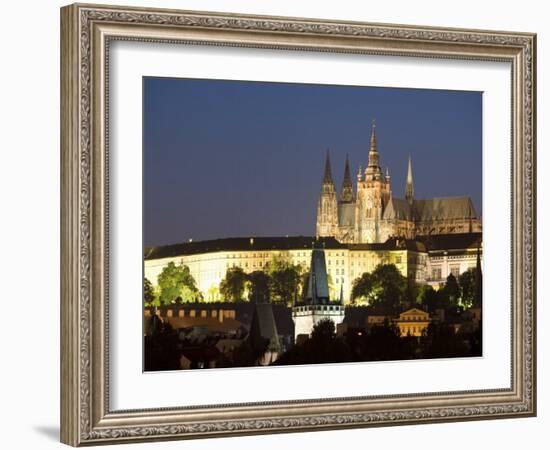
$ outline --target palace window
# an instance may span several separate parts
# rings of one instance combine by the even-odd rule
[[[439,267],[435,267],[437,268],[432,268],[432,279],[437,280],[441,279],[441,268]]]

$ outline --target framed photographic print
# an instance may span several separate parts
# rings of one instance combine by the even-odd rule
[[[528,416],[536,415],[535,288],[535,139],[536,35],[528,33],[455,29],[76,4],[61,9],[62,312],[61,441],[71,445],[99,444]]]

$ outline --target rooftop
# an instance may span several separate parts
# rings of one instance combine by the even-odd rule
[[[339,242],[333,237],[316,238],[312,236],[264,237],[237,237],[213,240],[180,243],[169,245],[145,248],[144,259],[149,260],[188,255],[219,252],[260,251],[279,250],[283,251],[304,249],[311,250],[314,242],[317,248],[323,248],[329,250],[347,249],[352,250],[371,250],[376,251],[405,250],[421,252],[447,250],[461,250],[473,248],[477,248],[482,240],[482,232],[462,233],[419,236],[415,239],[406,239],[393,237],[382,243],[360,244],[344,244]]]

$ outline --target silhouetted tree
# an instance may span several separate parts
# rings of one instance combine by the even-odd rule
[[[444,301],[447,303],[448,307],[455,307],[458,305],[460,297],[460,287],[456,279],[453,274],[449,274],[446,280],[446,283],[442,291],[444,297]]]
[[[374,282],[373,277],[369,272],[365,272],[358,278],[353,281],[352,287],[351,298],[352,304],[359,305],[368,305],[373,290],[373,286]]]
[[[336,335],[334,322],[328,319],[321,321],[314,326],[310,337],[303,342],[295,345],[288,351],[282,355],[273,365],[307,364],[346,362],[353,361],[350,350],[344,339]]]
[[[227,269],[225,278],[220,282],[220,293],[225,300],[236,302],[243,299],[247,277],[242,268],[238,267],[233,267]]]
[[[428,327],[426,334],[422,339],[423,351],[423,358],[430,358],[455,357],[469,356],[469,348],[462,335],[455,332],[453,327],[445,324],[439,324],[431,323]]]
[[[155,294],[153,286],[151,282],[145,277],[144,278],[143,292],[144,302],[144,306],[150,306],[154,304],[155,300]]]
[[[180,368],[180,352],[178,348],[178,339],[177,334],[168,322],[161,322],[153,334],[144,337],[144,365],[145,371],[175,370]]]
[[[475,268],[470,268],[470,269],[462,273],[459,277],[458,281],[460,286],[461,292],[461,303],[465,308],[469,308],[473,305],[475,294]]]
[[[249,296],[250,300],[260,302],[264,302],[269,300],[269,294],[270,276],[263,271],[255,271],[247,275],[247,280],[249,284]]]

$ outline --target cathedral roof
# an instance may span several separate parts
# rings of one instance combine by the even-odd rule
[[[391,197],[383,213],[383,219],[391,219],[410,220],[411,216],[411,207],[409,203],[405,199],[401,199],[393,197]]]
[[[430,221],[436,219],[468,219],[477,217],[475,209],[471,200],[469,197],[444,197],[442,198],[436,198],[420,200],[414,200],[413,205],[413,211],[415,220],[420,221]]]
[[[436,220],[477,218],[476,212],[470,197],[448,197],[425,199],[414,199],[411,206],[407,200],[393,197],[389,201],[383,213],[383,219],[390,219],[413,220],[419,222]]]

